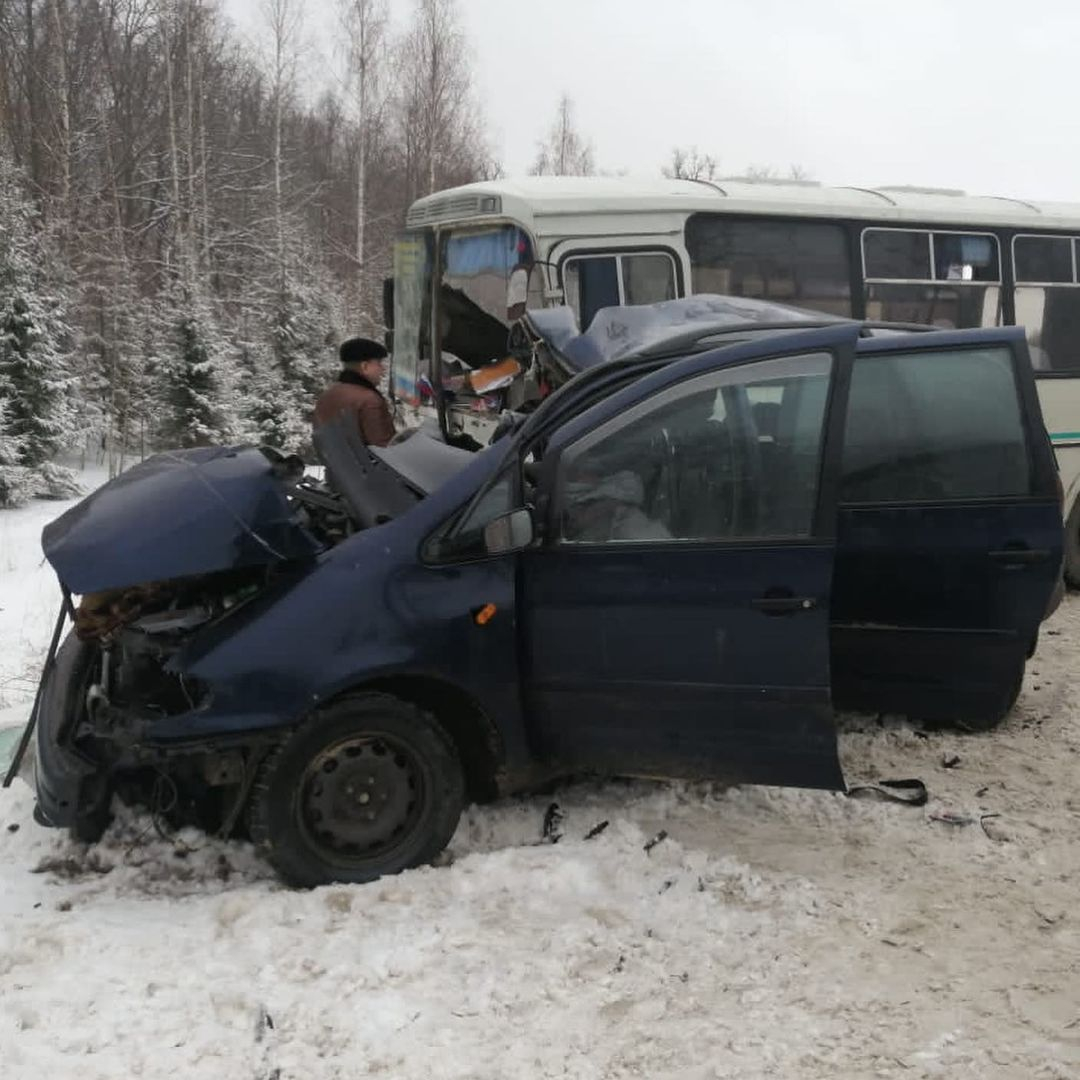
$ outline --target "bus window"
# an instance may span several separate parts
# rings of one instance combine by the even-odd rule
[[[636,253],[621,256],[624,298],[623,303],[629,305],[640,305],[675,299],[676,293],[675,268],[671,256],[664,253]]]
[[[871,283],[866,285],[866,317],[869,321],[911,323],[947,329],[986,327],[1000,325],[1002,321],[1000,286],[970,286],[954,287],[950,285],[881,284]]]
[[[1073,241],[1067,237],[1037,236],[1016,236],[1013,240],[1014,270],[1015,279],[1018,284],[1075,284],[1073,256]]]
[[[863,243],[864,275],[866,279],[899,280],[931,280],[929,233],[894,229],[869,229],[864,232]]]
[[[515,226],[454,230],[442,246],[442,274],[439,293],[441,350],[457,357],[473,369],[500,360],[507,356],[508,326],[508,289],[512,271],[519,266],[531,268],[533,261],[532,246],[527,235]]]
[[[564,296],[574,312],[581,330],[587,330],[597,311],[604,307],[642,305],[676,298],[675,264],[671,254],[664,252],[632,252],[568,257],[563,266]]]
[[[1000,262],[997,238],[991,234],[887,228],[867,228],[861,236],[865,285],[866,318],[873,321],[917,323],[951,329],[1001,325],[1002,319]]]
[[[1017,235],[1013,240],[1016,323],[1026,328],[1033,365],[1038,370],[1076,370],[1080,367],[1080,288],[1077,261],[1080,239],[1067,237]]]
[[[952,281],[999,282],[1001,277],[996,238],[991,236],[945,233],[932,234],[935,271],[935,279]]]
[[[428,312],[430,307],[432,238],[430,232],[415,232],[401,235],[394,243],[394,332],[391,389],[393,397],[412,405],[418,405],[430,389],[430,364],[431,354]]]
[[[747,220],[708,213],[695,213],[688,219],[684,232],[692,270],[692,291],[771,300],[851,317],[850,266],[846,236],[843,226],[825,223],[788,220]]]

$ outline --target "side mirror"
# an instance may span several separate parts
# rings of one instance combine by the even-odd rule
[[[483,529],[484,548],[488,554],[501,554],[521,550],[530,545],[535,537],[535,532],[532,512],[527,508],[519,508],[492,520]]]

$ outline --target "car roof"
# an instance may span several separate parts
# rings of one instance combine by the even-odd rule
[[[573,345],[589,335],[570,334],[561,348],[570,350],[570,358],[545,339],[548,348],[563,362],[572,377],[541,402],[518,429],[516,439],[526,439],[545,431],[550,432],[619,389],[679,361],[692,361],[691,368],[738,363],[743,350],[731,346],[745,345],[766,337],[786,337],[783,352],[822,348],[822,337],[834,338],[846,326],[859,354],[901,350],[970,347],[1006,344],[1022,345],[1026,337],[1023,327],[1012,326],[951,330],[922,325],[877,323],[788,308],[799,316],[810,315],[810,320],[792,318],[779,322],[745,320],[709,324],[706,319],[686,330],[685,324],[666,335],[657,334],[638,346],[628,339],[612,342],[605,357],[586,356],[582,362]],[[576,329],[572,313],[563,312],[555,317],[565,333],[568,325]],[[530,326],[537,333],[539,320],[529,317]],[[655,308],[684,301],[641,306]],[[627,312],[631,308],[603,309]],[[764,303],[763,309],[779,307]]]

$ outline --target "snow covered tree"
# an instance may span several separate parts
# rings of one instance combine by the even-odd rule
[[[243,350],[240,364],[241,432],[245,438],[309,457],[310,453],[310,417],[315,399],[337,371],[335,342],[341,338],[344,319],[340,295],[327,271],[311,264],[309,257],[299,255],[283,294],[272,293],[252,321],[268,327],[268,332]]]
[[[392,272],[391,243],[412,198],[495,174],[472,84],[462,0],[337,0],[344,17],[341,84],[313,100],[296,84],[306,0],[265,0],[267,50],[254,50],[234,32],[219,5],[200,0],[110,0],[105,4],[67,0],[0,1],[0,151],[16,165],[0,164],[0,312],[5,318],[4,460],[42,457],[73,433],[84,450],[108,457],[110,474],[157,448],[240,436],[293,448],[306,441],[313,396],[334,373],[336,341],[355,333],[377,336],[383,331],[381,279]],[[74,405],[78,420],[63,416]]]
[[[0,382],[0,508],[7,508],[19,505],[28,500],[33,494],[33,478],[30,470],[20,464],[22,440],[11,431],[8,420],[9,399],[5,394],[3,386]]]
[[[166,314],[165,332],[160,351],[149,360],[149,374],[160,400],[158,441],[165,446],[187,448],[215,444],[226,440],[231,424],[224,401],[221,359],[226,349],[207,303],[199,297],[191,301],[179,300]]]
[[[22,191],[22,176],[6,158],[0,155],[0,412],[3,416],[4,456],[37,475],[46,494],[50,485],[42,468],[60,449],[74,440],[76,429],[74,382],[70,365],[71,332],[65,321],[66,285],[57,270],[59,259],[38,231],[34,208]]]
[[[347,39],[348,71],[354,97],[356,133],[356,226],[355,237],[356,293],[358,306],[363,306],[367,299],[367,271],[366,228],[369,212],[367,192],[370,151],[377,132],[383,125],[384,88],[380,82],[385,64],[388,15],[385,0],[341,0],[341,13]]]
[[[240,384],[243,405],[239,421],[239,434],[244,441],[281,449],[291,444],[300,434],[291,396],[279,371],[271,364],[263,362],[265,355],[257,351],[244,350],[241,360]]]
[[[16,286],[6,298],[0,311],[0,370],[4,370],[9,387],[8,424],[12,433],[21,438],[21,462],[29,466],[35,466],[49,460],[63,444],[71,439],[75,412],[68,398],[71,380],[57,334],[67,329],[58,323],[50,309],[51,297],[43,300]]]

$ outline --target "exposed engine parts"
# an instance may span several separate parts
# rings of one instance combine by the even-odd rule
[[[100,640],[135,619],[145,608],[161,598],[166,589],[164,583],[150,583],[126,589],[87,594],[82,599],[75,611],[75,632],[83,641]]]
[[[222,615],[258,592],[269,581],[270,571],[265,567],[256,567],[246,571],[239,570],[170,581],[151,582],[128,588],[84,595],[75,612],[75,631],[81,641],[96,641],[108,646],[121,631],[128,630],[155,638],[161,645]]]
[[[315,553],[346,539],[358,528],[340,496],[318,476],[305,475],[303,461],[264,449],[258,458],[211,457],[230,483],[236,468],[261,476],[268,459],[273,480],[252,502],[239,501],[222,520],[221,545],[241,563],[227,569],[154,580],[103,590],[87,584],[76,607],[67,606],[75,627],[59,658],[66,696],[50,710],[60,720],[57,735],[77,758],[97,769],[79,791],[75,828],[82,839],[93,839],[107,824],[112,795],[149,807],[156,817],[230,834],[237,826],[259,765],[282,735],[247,733],[233,741],[168,740],[155,737],[155,725],[205,709],[211,702],[209,687],[184,671],[181,654],[195,635],[232,616],[281,577],[292,574]],[[157,462],[166,471],[184,472],[191,466],[176,454]],[[119,564],[109,572],[122,579],[129,567]],[[117,529],[123,515],[112,514],[110,524]],[[131,530],[139,527],[137,512],[128,523]],[[207,488],[202,484],[192,491],[201,498]]]
[[[89,652],[79,720],[72,734],[73,746],[108,769],[120,789],[126,788],[147,805],[158,805],[155,784],[167,768],[171,793],[170,813],[197,807],[203,825],[221,811],[219,796],[208,794],[214,790],[242,788],[248,781],[245,748],[208,751],[205,747],[187,746],[171,751],[146,745],[146,735],[156,721],[197,710],[208,698],[204,685],[171,669],[170,661],[195,631],[225,617],[262,590],[273,577],[273,569],[262,566],[85,595],[75,612],[76,635]],[[217,807],[207,820],[204,812]]]

